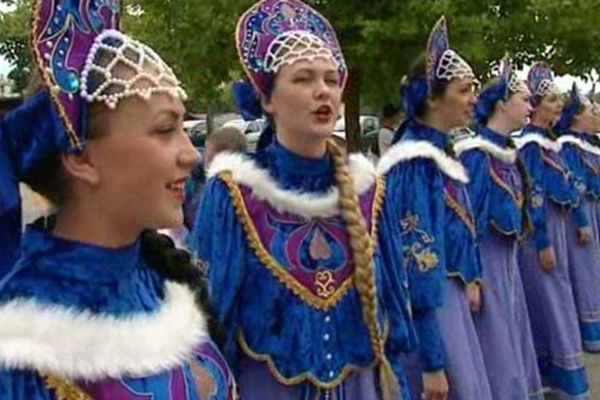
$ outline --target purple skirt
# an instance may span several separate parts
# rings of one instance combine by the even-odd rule
[[[484,286],[483,293],[483,310],[473,315],[473,317],[482,348],[483,355],[494,400],[543,399],[541,380],[534,347],[526,301],[517,260],[517,245],[515,239],[494,234],[484,240],[480,246]]]
[[[285,385],[276,380],[269,370],[265,363],[259,362],[246,357],[240,363],[239,367],[238,386],[240,391],[241,399],[246,400],[339,400],[380,400],[377,387],[376,369],[356,374],[349,375],[338,387],[328,390],[316,388],[313,384],[301,383],[294,385]]]
[[[593,352],[600,352],[600,243],[596,239],[597,235],[592,234],[592,242],[585,246],[578,245],[576,235],[577,227],[571,222],[567,230],[567,238],[569,269],[573,292],[578,314],[584,349]],[[591,200],[585,199],[582,206],[590,221],[595,217],[595,205]],[[595,224],[591,224],[593,233]]]
[[[492,396],[479,341],[470,311],[465,287],[462,283],[450,277],[447,281],[444,305],[435,313],[443,345],[445,358],[445,370],[449,384],[449,400],[492,400]],[[423,389],[422,376],[423,369],[416,351],[408,356],[405,361],[408,374],[411,399],[420,400]]]
[[[556,263],[552,272],[548,274],[542,271],[534,241],[530,240],[520,248],[518,256],[532,329],[533,337],[542,379],[561,399],[589,399],[588,384],[582,357],[581,336],[578,327],[578,321],[568,266],[567,245],[565,225],[568,214],[552,203],[548,203],[546,219],[548,236],[555,252]]]

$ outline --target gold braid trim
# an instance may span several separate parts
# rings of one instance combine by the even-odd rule
[[[353,364],[346,364],[336,379],[330,382],[322,382],[310,372],[305,372],[290,378],[285,378],[278,370],[272,358],[269,354],[261,354],[252,350],[248,344],[243,333],[240,329],[237,336],[238,342],[243,352],[250,358],[256,361],[266,363],[268,369],[274,379],[283,385],[290,386],[299,384],[307,381],[319,388],[324,389],[334,389],[345,381],[347,377],[353,374],[372,370],[380,363],[376,356],[374,361],[365,367],[361,367]],[[383,336],[384,345],[389,338],[390,330],[389,320],[386,318],[384,325]]]
[[[444,195],[446,203],[458,216],[465,224],[473,236],[477,235],[474,222],[472,215],[464,208],[444,189]]]
[[[58,376],[44,374],[40,374],[44,381],[45,381],[46,387],[54,392],[57,400],[93,400],[93,398],[85,392],[73,382],[67,379],[56,377]]]
[[[262,264],[268,268],[276,278],[295,294],[312,307],[323,311],[327,311],[334,307],[341,299],[354,285],[354,275],[349,276],[335,292],[330,297],[323,299],[314,294],[290,275],[265,248],[255,227],[247,209],[240,189],[229,171],[225,171],[219,174],[219,178],[225,183],[229,190],[237,216],[242,224],[246,233],[246,237],[249,244]],[[380,183],[380,178],[376,182],[376,189],[374,201],[373,200],[372,232],[376,234],[378,227],[377,221],[383,204],[384,189]]]
[[[51,97],[62,122],[63,122],[71,144],[71,148],[76,149],[82,149],[83,145],[81,142],[67,116],[66,112],[59,99],[60,89],[53,81],[49,73],[44,66],[43,58],[37,46],[38,40],[36,36],[39,30],[41,34],[40,25],[42,0],[35,0],[33,6],[32,27],[30,37],[31,46],[33,54],[33,58],[43,81]],[[56,45],[52,51],[56,51]],[[69,23],[73,23],[71,20]]]
[[[515,194],[512,189],[507,183],[502,180],[500,176],[499,177],[490,165],[490,174],[493,181],[502,189],[509,194],[513,201],[517,204],[519,208],[523,207],[524,200]]]
[[[569,176],[569,171],[564,168],[564,167],[557,163],[551,158],[549,157],[542,151],[542,158],[545,163],[550,167],[554,169],[562,174],[565,180],[567,180]]]

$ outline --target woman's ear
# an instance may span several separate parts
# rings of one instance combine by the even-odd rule
[[[440,97],[440,96],[433,97],[429,96],[426,101],[426,105],[428,110],[434,111],[436,110],[439,103]]]
[[[507,108],[507,102],[503,100],[500,100],[496,102],[494,106],[494,113],[497,112],[505,112]]]
[[[80,154],[74,153],[66,153],[62,155],[62,162],[65,172],[72,177],[90,186],[94,186],[98,184],[100,180],[100,176],[90,154],[89,149]]]
[[[261,105],[263,109],[266,114],[273,115],[274,113],[274,107],[272,99],[265,96],[261,94],[260,99],[261,97]]]

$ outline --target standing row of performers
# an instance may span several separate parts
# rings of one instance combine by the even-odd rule
[[[590,399],[582,351],[600,351],[600,153],[591,140],[600,122],[593,105],[574,91],[563,106],[550,69],[541,63],[532,67],[526,82],[518,79],[507,63],[476,99],[474,72],[450,46],[443,18],[433,28],[424,57],[417,61],[402,91],[407,118],[376,168],[362,155],[348,155],[330,141],[348,72],[334,29],[319,13],[298,0],[261,0],[240,17],[235,35],[240,61],[259,97],[246,96],[246,107],[260,107],[271,122],[255,155],[221,154],[212,162],[192,235],[193,250],[202,261],[206,276],[168,239],[153,230],[182,224],[183,183],[199,159],[182,129],[185,93],[172,71],[153,50],[119,31],[119,2],[35,1],[31,38],[34,57],[41,79],[32,97],[0,121],[0,232],[3,270],[0,276],[0,400],[81,399],[247,400],[542,399],[544,385],[562,399]],[[32,223],[21,236],[19,181],[53,201],[57,213]],[[477,135],[452,144],[450,131],[471,124],[474,116]]]

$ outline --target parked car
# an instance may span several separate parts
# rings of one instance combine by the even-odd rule
[[[459,127],[461,128],[456,128],[451,131],[450,134],[451,137],[454,142],[461,140],[466,138],[473,137],[476,135],[470,128],[466,127]]]
[[[251,153],[255,152],[258,141],[261,133],[266,123],[266,119],[260,119],[248,121],[241,119],[236,119],[226,122],[222,127],[233,127],[237,129],[245,135],[247,142],[247,151]]]
[[[361,136],[363,151],[367,152],[371,147],[372,145],[377,143],[377,137],[379,129],[379,118],[375,116],[360,115],[359,120],[361,131]],[[338,140],[346,141],[345,120],[343,116],[336,122],[333,134]]]
[[[195,147],[199,148],[203,147],[206,139],[207,131],[207,125],[206,120],[188,120],[183,122],[183,128],[185,132],[193,143]]]

